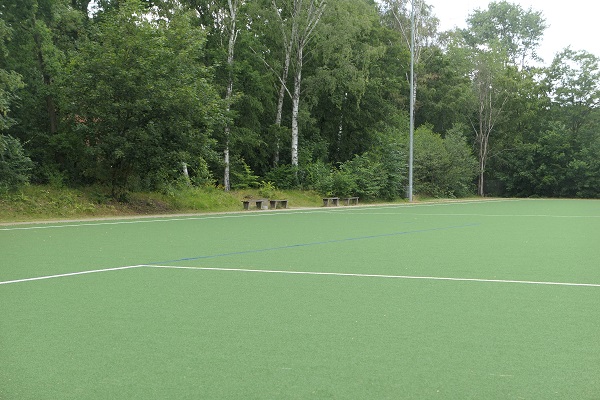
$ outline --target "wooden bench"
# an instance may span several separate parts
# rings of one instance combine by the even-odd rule
[[[257,209],[262,209],[263,203],[265,203],[268,201],[265,199],[244,199],[246,200],[242,200],[243,206],[245,210],[249,210],[250,206],[251,203],[255,203]]]
[[[268,208],[272,209],[276,209],[278,205],[282,207],[279,208],[286,208],[287,210],[287,206],[288,200],[269,200],[270,207]]]
[[[345,205],[349,206],[350,205],[355,204],[353,205],[358,205],[358,203],[359,197],[348,197],[343,199],[345,203]]]
[[[323,198],[323,206],[326,207],[331,205],[334,206],[338,206],[339,204],[339,198],[337,197],[326,197],[328,198]]]

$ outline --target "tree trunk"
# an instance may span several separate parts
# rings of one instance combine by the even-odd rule
[[[51,92],[49,88],[52,82],[52,78],[47,71],[46,64],[44,60],[43,50],[43,44],[37,30],[35,16],[33,22],[34,32],[33,37],[36,48],[38,67],[40,70],[44,84],[49,92]],[[49,93],[45,97],[47,116],[48,114],[49,132],[53,134],[58,133],[58,120],[56,108],[53,96]]]
[[[229,191],[231,187],[230,186],[230,162],[229,147],[227,143],[224,152],[224,165],[225,163],[224,172],[224,187],[226,191]]]
[[[301,85],[302,59],[302,48],[298,48],[298,63],[294,79],[294,90],[292,98],[292,131],[291,154],[291,165],[294,167],[298,167],[298,144],[299,132],[298,121],[300,97]]]
[[[227,60],[228,74],[228,80],[225,98],[226,106],[226,114],[230,115],[231,104],[233,93],[233,73],[234,53],[235,43],[237,38],[236,17],[239,2],[236,0],[228,0],[230,23],[230,32],[228,44],[228,56]],[[229,191],[231,189],[230,182],[230,151],[229,146],[231,129],[228,122],[224,130],[225,138],[224,161],[224,187],[225,191]]]
[[[484,138],[481,138],[479,149],[479,167],[478,190],[478,196],[485,197],[484,186],[484,176],[486,163],[487,153],[487,140],[484,140]]]
[[[281,78],[281,82],[278,99],[276,116],[275,121],[275,126],[279,128],[281,127],[283,108],[286,90],[286,82],[288,77],[291,55],[292,39],[290,39],[290,42],[286,44],[285,56],[283,69]],[[275,140],[274,166],[278,166],[279,162],[280,141],[278,135]],[[277,136],[279,133],[279,129],[277,131]]]

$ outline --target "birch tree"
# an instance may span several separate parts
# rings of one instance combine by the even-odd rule
[[[496,126],[510,95],[509,90],[501,79],[501,75],[504,70],[502,63],[503,59],[497,52],[477,52],[474,59],[475,65],[475,70],[473,74],[473,85],[476,96],[477,104],[477,122],[473,124],[476,145],[479,164],[478,189],[478,195],[484,197],[484,179],[489,152],[489,145],[490,137]]]
[[[278,19],[281,36],[281,42],[283,50],[283,62],[281,72],[278,76],[279,81],[279,85],[277,105],[276,115],[274,123],[277,129],[276,135],[282,123],[283,107],[286,93],[290,94],[287,87],[287,83],[293,47],[297,29],[297,21],[285,12],[286,8],[289,8],[289,4],[278,5],[277,0],[272,0],[272,5]],[[277,136],[275,146],[274,163],[276,166],[279,162],[279,136]]]
[[[491,3],[486,11],[476,10],[467,18],[468,28],[461,31],[463,42],[471,55],[472,69],[469,73],[472,80],[477,108],[476,115],[477,121],[473,124],[479,163],[478,195],[485,196],[484,181],[490,146],[490,137],[495,130],[507,102],[516,92],[515,87],[516,80],[510,77],[513,71],[523,67],[527,56],[536,57],[535,51],[545,28],[544,21],[540,13],[531,10],[525,11],[518,6],[503,1]]]
[[[305,51],[322,16],[326,6],[325,0],[292,0],[293,3],[291,41],[292,39],[292,58],[293,82],[292,105],[291,140],[291,165],[298,168],[298,154],[299,122],[298,124],[302,78],[302,71],[305,54]]]
[[[228,71],[226,93],[225,92],[226,114],[230,114],[233,92],[233,69],[235,49],[235,45],[238,35],[237,20],[237,16],[241,0],[228,0],[228,17],[226,25],[226,29],[228,32],[228,38],[227,65]],[[231,187],[230,182],[230,150],[229,145],[231,130],[229,123],[227,123],[225,127],[224,169],[224,187],[226,191],[229,191]]]

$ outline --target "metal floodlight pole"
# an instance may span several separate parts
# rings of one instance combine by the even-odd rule
[[[409,174],[408,197],[409,202],[413,202],[413,148],[414,126],[414,103],[415,99],[414,86],[414,57],[415,35],[415,19],[414,4],[416,0],[411,0],[411,44],[410,49],[411,53],[410,66],[410,115],[409,138]]]

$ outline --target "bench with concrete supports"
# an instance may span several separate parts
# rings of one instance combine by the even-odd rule
[[[288,200],[269,200],[270,207],[268,208],[273,209],[279,208],[277,207],[280,206],[280,208],[287,208],[287,206]]]
[[[252,203],[256,204],[256,208],[258,209],[262,209],[263,207],[263,203],[267,204],[265,203],[269,200],[263,199],[244,199],[243,201],[242,199],[243,206],[245,210],[249,210]]]
[[[323,198],[323,205],[324,207],[333,206],[338,206],[339,204],[339,198],[337,197],[326,197],[328,198]]]
[[[354,204],[354,205],[358,205],[358,203],[359,197],[349,197],[347,198],[343,198],[344,203],[348,206]]]

